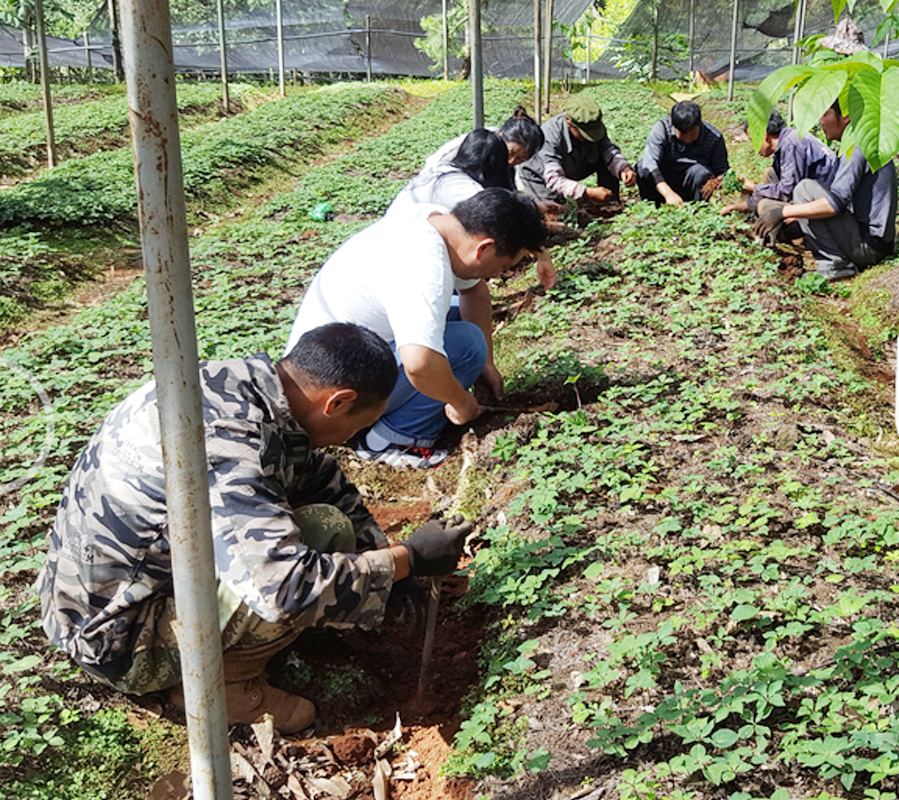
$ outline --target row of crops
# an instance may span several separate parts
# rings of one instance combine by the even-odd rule
[[[899,472],[883,391],[860,376],[833,324],[849,291],[784,281],[776,258],[752,244],[743,223],[718,216],[716,205],[659,210],[630,200],[622,215],[574,231],[554,248],[560,283],[497,333],[497,354],[512,393],[560,399],[569,411],[484,422],[472,481],[484,489],[479,507],[485,545],[475,557],[466,604],[483,606],[495,624],[481,654],[483,683],[474,688],[447,772],[479,777],[483,794],[499,797],[547,796],[554,791],[623,798],[865,798],[891,800],[899,773],[899,665],[895,656]],[[186,183],[197,230],[192,251],[201,358],[226,358],[263,350],[278,355],[307,280],[328,253],[381,212],[429,152],[467,127],[467,85],[339,86],[304,93],[184,135]],[[113,696],[99,691],[44,643],[30,587],[62,483],[81,446],[110,407],[148,377],[150,348],[142,280],[64,324],[31,333],[1,354],[7,375],[0,396],[3,442],[0,484],[23,483],[0,497],[0,644],[0,798],[143,797],[148,781],[178,756],[161,743],[179,736],[162,722],[135,730]],[[44,234],[50,218],[85,237],[110,226],[133,238],[129,152],[83,157],[0,196],[12,233],[51,261],[72,241]],[[620,82],[589,87],[624,153],[635,162],[650,126],[664,112],[649,89]],[[497,123],[527,95],[522,84],[491,82],[486,93],[488,122]],[[736,130],[746,100],[730,104],[711,94],[703,104],[720,128]],[[497,299],[517,297],[536,283],[531,272],[493,287]],[[64,212],[52,208],[63,184],[90,195]],[[336,220],[316,223],[307,214],[322,199],[336,206]],[[27,470],[53,419],[50,449],[39,472]],[[883,361],[888,329],[866,338],[873,360]],[[345,139],[356,142],[345,153],[311,166],[311,161]],[[731,138],[737,163],[759,165]],[[896,265],[892,261],[865,278],[872,285]],[[33,379],[46,391],[47,403],[36,403]]]

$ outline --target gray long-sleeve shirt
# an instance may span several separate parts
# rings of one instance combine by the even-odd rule
[[[856,146],[851,157],[839,156],[835,174],[827,196],[828,201],[836,213],[850,212],[858,223],[862,238],[876,250],[883,253],[892,252],[895,241],[895,223],[897,207],[897,175],[895,165],[892,160],[873,173],[860,148]]]
[[[815,137],[809,134],[800,139],[796,130],[791,128],[784,128],[780,133],[773,158],[772,166],[779,179],[776,183],[762,184],[756,185],[753,191],[756,196],[790,202],[796,184],[802,179],[813,179],[826,188],[830,186],[836,172],[837,160],[833,152]]]
[[[563,113],[551,118],[542,125],[545,141],[543,147],[529,160],[518,167],[520,179],[530,183],[544,183],[550,194],[565,197],[581,198],[588,188],[580,181],[604,167],[617,179],[625,169],[632,168],[617,146],[606,137],[595,142],[581,141],[572,137],[567,124],[567,115]]]
[[[700,134],[696,141],[688,144],[680,141],[675,135],[675,128],[669,116],[653,124],[641,160],[641,167],[651,173],[656,183],[670,182],[665,173],[679,181],[690,167],[696,164],[701,164],[707,167],[714,176],[722,175],[728,168],[728,158],[724,139],[721,133],[707,122],[700,122]]]

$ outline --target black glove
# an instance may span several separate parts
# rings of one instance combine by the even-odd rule
[[[772,246],[776,243],[778,235],[783,225],[783,206],[775,206],[759,216],[753,226],[753,232],[762,242],[765,246]]]
[[[472,523],[462,521],[461,516],[456,516],[447,521],[431,521],[422,526],[403,542],[409,553],[411,575],[424,576],[444,575],[451,573],[455,568],[462,551],[466,537],[472,531]]]
[[[428,599],[428,593],[414,577],[410,575],[393,583],[386,605],[386,614],[388,619],[396,624],[406,626],[413,631],[418,630],[424,623]]]

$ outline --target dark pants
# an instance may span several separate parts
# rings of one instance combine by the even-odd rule
[[[537,200],[565,203],[565,198],[549,191],[541,176],[530,170],[519,169],[516,173],[516,188]],[[597,185],[609,189],[612,193],[612,198],[617,202],[620,198],[620,181],[601,163],[596,170]],[[566,175],[570,179],[583,182],[592,172],[586,174]]]
[[[668,185],[687,202],[698,201],[702,200],[702,188],[709,179],[714,177],[707,166],[700,164],[694,164],[684,172],[663,172],[663,177]],[[656,187],[656,180],[652,173],[644,167],[641,159],[636,166],[637,182],[641,199],[654,201],[657,205],[662,205],[666,202]]]

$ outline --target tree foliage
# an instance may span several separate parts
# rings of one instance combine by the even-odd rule
[[[872,169],[878,169],[899,153],[899,60],[884,59],[877,53],[866,51],[845,57],[828,50],[813,51],[810,63],[782,67],[767,77],[752,96],[749,107],[749,132],[755,146],[760,146],[771,110],[785,93],[794,89],[794,125],[801,134],[810,131],[825,111],[838,99],[843,112],[848,114],[851,120],[841,143],[843,150],[860,147]],[[859,0],[831,0],[836,20],[847,8],[851,12]],[[890,18],[899,4],[899,0],[880,0],[882,11]]]

